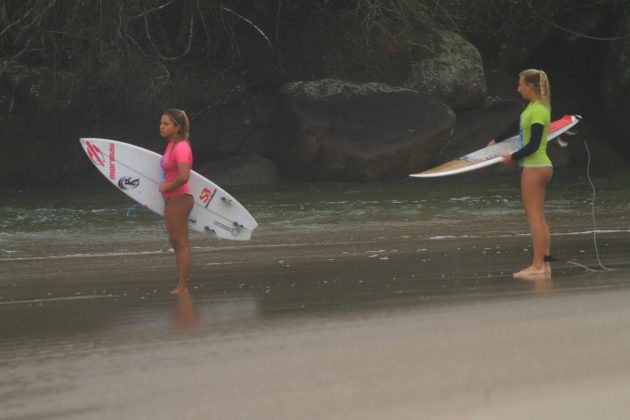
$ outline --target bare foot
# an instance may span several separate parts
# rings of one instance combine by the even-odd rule
[[[537,267],[532,265],[520,271],[513,274],[515,278],[542,276],[549,275],[551,268],[544,265]]]
[[[169,293],[172,294],[187,294],[188,292],[188,288],[184,286],[185,287],[182,287],[178,286]]]

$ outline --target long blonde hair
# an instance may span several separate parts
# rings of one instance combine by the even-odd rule
[[[547,108],[551,109],[551,92],[549,80],[546,74],[543,70],[533,69],[528,69],[520,72],[518,77],[522,77],[524,81],[528,84],[532,85],[535,91],[539,96],[541,101]]]

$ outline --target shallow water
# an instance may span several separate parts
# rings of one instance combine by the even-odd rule
[[[413,180],[374,184],[311,184],[233,191],[261,225],[249,242],[218,241],[206,235],[191,233],[193,255],[192,294],[199,306],[221,307],[217,300],[230,307],[235,298],[245,317],[257,319],[267,313],[302,311],[322,307],[327,312],[365,306],[408,303],[417,304],[465,297],[518,293],[531,289],[530,285],[510,280],[510,273],[527,265],[531,258],[528,230],[523,216],[515,173],[502,176],[466,176],[423,181]],[[167,293],[175,278],[173,259],[161,218],[148,211],[135,209],[131,200],[108,186],[93,190],[27,191],[1,195],[0,219],[0,311],[20,312],[19,308],[37,306],[45,312],[50,305],[72,311],[74,307],[107,308],[111,306],[141,311],[145,300],[162,301],[167,307],[173,300]],[[553,234],[553,254],[563,261],[570,260],[595,269],[625,267],[630,234],[628,178],[618,174],[596,174],[596,237],[593,224],[590,186],[581,174],[559,173],[549,189],[546,212]],[[554,265],[553,284],[556,288],[590,283],[596,276],[585,276],[581,268],[562,262]],[[37,316],[32,319],[40,334],[50,330],[50,325],[42,329]],[[1,331],[21,335],[7,326],[5,321]],[[30,323],[24,323],[18,331],[28,331]]]
[[[262,417],[325,418],[345,416],[325,409],[331,397],[323,392],[319,409],[275,411],[255,397],[267,379],[230,367],[237,362],[262,370],[256,363],[271,363],[269,369],[284,370],[283,360],[274,358],[274,336],[295,364],[305,349],[289,344],[293,339],[312,349],[345,342],[344,352],[353,347],[353,330],[365,328],[370,346],[382,347],[391,381],[410,379],[397,369],[396,351],[380,329],[386,323],[401,334],[412,334],[407,325],[425,319],[460,310],[474,320],[481,308],[512,304],[544,309],[550,300],[611,292],[626,293],[630,245],[630,175],[595,173],[597,244],[601,264],[615,271],[588,272],[565,261],[570,260],[600,270],[595,249],[590,186],[581,173],[558,171],[548,192],[547,217],[553,233],[553,254],[558,257],[551,279],[528,281],[513,279],[511,273],[527,265],[531,258],[529,238],[520,203],[517,174],[488,176],[483,174],[422,181],[414,180],[372,184],[306,184],[257,189],[229,189],[260,223],[250,242],[242,243],[215,240],[192,232],[193,264],[190,296],[176,297],[167,293],[174,285],[174,261],[160,218],[145,210],[133,210],[131,201],[111,187],[77,190],[4,192],[0,196],[0,365],[5,373],[0,382],[0,410],[12,418],[137,418],[139,413],[151,418],[168,418],[175,414],[163,393],[178,403],[190,404],[183,418],[206,418],[217,403],[235,418],[250,418],[257,405],[269,408]],[[237,392],[220,391],[221,403],[207,394],[202,402],[175,395],[179,386],[190,393],[197,383],[220,386],[194,376],[202,372],[224,375],[232,387],[247,387],[252,405],[239,405]],[[318,374],[301,364],[293,372],[307,382]],[[367,418],[369,403],[348,413],[347,418]],[[397,405],[387,398],[381,402],[391,415]],[[155,383],[159,372],[169,378],[170,386]],[[362,372],[366,366],[349,364],[348,374]],[[293,390],[278,388],[276,398],[285,399]],[[262,361],[257,349],[272,352]],[[361,389],[360,382],[347,385]],[[357,337],[356,345],[367,344]],[[439,336],[451,334],[447,328]]]
[[[523,222],[516,173],[498,177],[470,176],[371,184],[310,184],[259,189],[232,189],[261,224],[250,244],[274,244],[297,240],[308,235],[330,235],[337,237],[372,229],[406,231],[416,238],[513,236],[527,233],[527,227]],[[0,194],[0,260],[37,257],[60,258],[76,254],[130,252],[134,253],[163,251],[168,247],[161,218],[147,210],[134,208],[132,201],[108,185],[94,190],[24,191]],[[592,232],[590,187],[582,174],[561,173],[556,175],[547,195],[547,217],[555,235],[577,235]],[[630,225],[627,218],[630,205],[627,200],[628,176],[594,174],[598,191],[596,200],[597,229],[606,233],[627,232]],[[197,247],[220,247],[224,245],[204,235],[193,233],[191,239]]]

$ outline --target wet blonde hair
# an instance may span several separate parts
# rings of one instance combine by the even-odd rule
[[[543,70],[533,69],[527,69],[519,73],[519,77],[522,77],[525,83],[532,85],[535,91],[539,96],[541,101],[547,108],[551,109],[551,95],[550,84],[548,78],[546,74]]]
[[[167,115],[171,120],[174,123],[180,126],[178,133],[181,139],[189,140],[190,130],[190,125],[188,117],[185,111],[179,109],[173,108],[169,108],[163,112],[163,115]]]

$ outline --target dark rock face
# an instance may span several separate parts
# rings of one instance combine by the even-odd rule
[[[517,119],[524,108],[523,102],[511,100],[498,100],[493,103],[481,108],[465,112],[458,113],[457,120],[452,136],[447,144],[440,152],[439,157],[440,161],[444,161],[457,158],[486,146],[489,141],[493,139],[516,119]]]
[[[288,81],[335,78],[360,82],[377,82],[409,88],[431,97],[457,110],[482,106],[486,97],[486,85],[481,55],[470,42],[453,32],[431,29],[420,23],[410,30],[394,29],[386,32],[379,24],[367,34],[362,33],[361,26],[354,16],[341,15],[335,15],[337,25],[313,21],[294,37],[287,40],[284,64]]]
[[[55,137],[66,128],[63,122],[63,116],[67,109],[68,103],[64,93],[64,80],[49,69],[35,69],[11,62],[4,62],[0,70],[0,140],[3,144],[0,163],[3,169],[0,174],[0,185],[15,186],[27,185],[36,180],[43,179],[54,182],[59,180],[60,175],[69,165],[67,158],[69,148],[54,141]]]
[[[443,147],[449,137],[455,122],[455,115],[449,107],[411,90],[377,83],[360,84],[331,79],[309,82],[298,82],[285,85],[281,90],[281,100],[285,108],[277,116],[278,133],[277,160],[288,177],[304,180],[353,180],[364,181],[400,178],[432,162],[437,151]]]
[[[606,69],[604,76],[603,89],[604,104],[608,121],[613,132],[613,137],[618,139],[618,146],[630,152],[630,141],[627,140],[630,127],[630,39],[626,38],[627,39],[612,43],[609,51]]]
[[[41,28],[24,20],[27,31],[20,27],[23,14],[15,11],[5,34],[5,51],[26,52],[0,58],[0,187],[63,185],[67,181],[84,180],[95,171],[79,146],[77,138],[94,136],[129,142],[162,153],[165,141],[158,136],[159,117],[164,108],[177,107],[186,110],[191,118],[196,167],[227,159],[239,168],[240,163],[228,158],[255,155],[275,161],[287,180],[374,180],[398,178],[483,146],[510,118],[520,97],[516,92],[518,71],[530,67],[543,69],[550,75],[554,118],[566,113],[584,115],[584,121],[596,127],[594,140],[606,166],[613,156],[630,154],[630,70],[630,40],[619,35],[627,32],[623,1],[604,0],[589,7],[574,7],[575,0],[559,0],[532,8],[530,2],[494,2],[499,9],[485,20],[485,11],[471,14],[480,19],[451,26],[422,13],[429,11],[419,2],[401,2],[401,10],[371,9],[377,2],[242,2],[240,10],[252,23],[233,24],[221,17],[225,32],[206,39],[195,31],[191,53],[173,61],[162,59],[149,50],[131,48],[117,33],[110,41],[96,33],[92,44],[78,25],[56,53],[46,48],[23,48],[29,42],[58,37],[61,8],[46,8]],[[586,159],[579,148],[557,149],[552,146],[549,154],[558,154],[554,162],[572,164]],[[212,19],[217,7],[205,5],[195,19]],[[142,12],[142,4],[124,3],[132,17]],[[603,43],[579,34],[616,39]],[[129,19],[127,29],[135,34],[135,19]],[[175,2],[171,8],[186,9],[186,2]],[[470,13],[478,5],[461,1]],[[449,134],[455,121],[451,108],[458,113],[452,138]],[[446,2],[446,14],[459,4]],[[483,51],[487,69],[483,70],[479,49]],[[170,5],[162,17],[167,19],[173,15]],[[181,52],[179,40],[169,45]]]
[[[444,103],[457,110],[476,108],[484,104],[487,92],[486,81],[480,53],[473,45],[455,33],[446,31],[439,31],[434,35],[433,53],[426,58],[416,57],[411,64],[411,75],[403,85],[425,94]]]
[[[278,167],[270,160],[257,156],[240,156],[224,160],[212,162],[202,167],[198,172],[221,186],[246,185],[270,185],[280,183],[281,179],[279,175]]]

